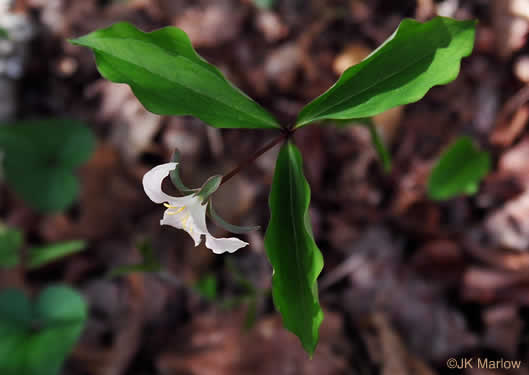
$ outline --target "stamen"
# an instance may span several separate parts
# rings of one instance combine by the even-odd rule
[[[167,203],[163,203],[163,205],[167,208],[178,208],[178,206],[174,206],[170,205]]]
[[[189,215],[188,213],[182,221],[183,229],[187,231],[186,224],[189,217]]]
[[[184,206],[182,207],[181,207],[176,211],[172,212],[168,212],[165,214],[170,215],[176,215],[183,211],[186,207]],[[168,207],[172,207],[176,208],[178,207],[170,206]]]

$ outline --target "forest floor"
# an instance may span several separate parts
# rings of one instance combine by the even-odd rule
[[[267,1],[237,0],[46,1],[26,0],[18,3],[17,11],[28,15],[37,29],[16,102],[18,118],[66,116],[82,120],[93,128],[99,140],[94,156],[79,172],[82,186],[80,201],[72,209],[57,215],[37,215],[5,187],[0,187],[3,206],[0,213],[8,224],[22,228],[29,242],[38,244],[77,238],[88,240],[88,250],[20,277],[16,272],[1,272],[0,288],[15,284],[31,291],[59,281],[75,286],[89,301],[90,313],[84,334],[65,367],[64,375],[187,374],[194,375],[285,374],[449,374],[446,359],[474,357],[523,361],[521,370],[466,369],[465,374],[529,373],[529,135],[526,125],[529,119],[529,50],[525,42],[529,26],[529,1],[493,0],[322,1],[282,0],[269,11],[254,4]],[[325,315],[315,356],[310,361],[293,335],[284,330],[269,293],[272,272],[264,251],[263,238],[269,214],[267,203],[277,149],[264,155],[216,192],[217,210],[231,222],[263,228],[244,237],[251,245],[231,255],[216,256],[203,246],[195,248],[187,233],[158,225],[163,209],[151,203],[142,190],[141,177],[151,167],[168,161],[175,147],[181,151],[183,180],[190,186],[199,186],[209,175],[226,173],[274,136],[270,131],[216,130],[190,117],[159,117],[146,111],[127,87],[101,79],[90,52],[66,41],[118,21],[129,21],[146,31],[173,24],[187,32],[198,52],[244,91],[286,124],[291,123],[302,106],[331,86],[345,68],[358,62],[389,37],[404,17],[426,20],[437,14],[479,21],[474,55],[464,60],[458,80],[431,90],[421,102],[389,111],[375,119],[393,156],[393,169],[386,175],[363,127],[310,126],[296,133],[295,141],[304,155],[305,173],[312,189],[311,214],[314,233],[326,263],[318,284]],[[441,151],[459,135],[469,135],[493,155],[493,168],[476,195],[439,203],[428,200],[425,187],[429,171]],[[148,241],[166,269],[164,274],[135,273],[119,278],[105,277],[112,268],[138,261],[140,241]],[[247,282],[258,292],[250,299]],[[209,296],[204,297],[204,285],[209,285]]]

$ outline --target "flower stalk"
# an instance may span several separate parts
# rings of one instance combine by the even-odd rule
[[[283,132],[277,137],[264,146],[248,158],[241,163],[231,171],[225,175],[224,175],[220,184],[221,185],[225,183],[237,174],[246,167],[254,162],[258,158],[272,148],[288,138],[293,132],[288,130]]]

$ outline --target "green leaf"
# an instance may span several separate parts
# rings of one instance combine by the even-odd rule
[[[15,289],[8,289],[0,293],[0,374],[5,375],[58,375],[65,359],[77,341],[83,329],[87,314],[86,304],[83,299],[76,291],[64,286],[56,286],[45,289],[33,305],[22,292]]]
[[[195,52],[186,33],[178,28],[167,27],[146,34],[129,23],[122,22],[71,41],[74,44],[91,48],[94,52],[98,69],[102,76],[111,81],[129,84],[136,96],[149,111],[164,115],[192,115],[215,127],[222,128],[280,128],[275,119],[259,105],[230,83],[217,68],[209,64]]]
[[[0,268],[10,268],[14,267],[18,265],[20,261],[20,250],[22,246],[23,242],[23,236],[21,231],[14,229],[9,228],[1,224],[0,225]]]
[[[5,152],[4,170],[7,183],[31,206],[35,209],[42,212],[54,212],[66,209],[77,198],[79,191],[79,184],[77,178],[71,173],[90,157],[95,147],[95,138],[91,130],[81,123],[76,121],[63,119],[48,119],[37,121],[27,121],[9,125],[0,126],[0,149]]]
[[[275,305],[282,316],[285,327],[298,336],[305,350],[312,356],[318,341],[318,330],[323,318],[323,313],[320,307],[318,299],[317,278],[323,267],[323,258],[313,238],[309,215],[310,189],[302,170],[302,157],[297,148],[291,143],[287,143],[281,149],[278,157],[269,200],[271,217],[265,237],[266,252],[274,270],[272,285],[272,292]]]
[[[28,250],[28,269],[35,269],[62,258],[84,250],[86,247],[85,241],[76,241],[62,242],[40,247],[33,247]]]
[[[474,144],[471,138],[467,137],[460,137],[447,149],[443,153],[433,169],[428,181],[427,190],[430,198],[436,200],[445,200],[463,194],[473,194],[478,191],[478,186],[482,178],[486,176],[490,169],[490,156],[488,152],[479,150]]]
[[[445,84],[454,80],[459,73],[461,59],[471,54],[475,36],[475,21],[459,21],[442,17],[437,17],[430,21],[423,23],[408,19],[403,21],[395,33],[375,51],[362,62],[346,70],[339,79],[330,89],[303,108],[298,117],[296,127],[300,127],[315,121],[326,119],[349,119],[370,117],[394,107],[420,100],[432,86]]]
[[[0,39],[7,39],[9,36],[7,30],[4,28],[0,27]]]

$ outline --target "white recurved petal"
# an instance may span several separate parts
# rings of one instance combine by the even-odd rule
[[[248,245],[249,244],[239,239],[234,237],[230,238],[216,238],[208,233],[206,236],[206,247],[210,248],[214,253],[219,254],[226,252],[232,253],[239,249]]]
[[[157,166],[152,169],[145,174],[142,181],[144,190],[147,195],[153,202],[158,203],[170,202],[171,200],[176,198],[167,194],[162,191],[162,182],[167,175],[175,168],[178,163],[172,162]]]
[[[196,247],[201,243],[201,235],[205,234],[207,230],[205,223],[206,207],[201,205],[201,200],[197,197],[193,195],[189,195],[180,198],[174,197],[170,197],[168,208],[164,213],[164,217],[160,222],[161,225],[168,225],[176,228],[185,230],[193,239]]]

